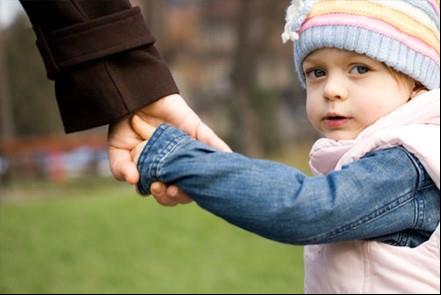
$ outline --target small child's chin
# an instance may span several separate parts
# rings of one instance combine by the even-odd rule
[[[323,136],[329,139],[336,140],[334,141],[352,140],[356,139],[359,134],[358,132],[354,132],[342,130],[335,130],[337,131],[333,131],[322,133]]]

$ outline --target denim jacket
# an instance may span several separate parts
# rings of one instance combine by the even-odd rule
[[[308,176],[295,168],[271,161],[251,159],[236,153],[223,153],[192,139],[175,128],[161,124],[147,144],[137,163],[141,176],[138,189],[141,194],[148,195],[151,182],[158,181],[176,185],[189,195],[199,206],[239,227],[269,239],[279,242],[300,245],[319,244],[350,240],[375,240],[398,246],[415,247],[427,240],[437,227],[439,219],[440,193],[436,186],[418,160],[402,147],[390,148],[370,153],[361,159],[325,176]]]

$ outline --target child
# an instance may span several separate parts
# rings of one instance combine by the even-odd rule
[[[283,39],[295,41],[295,64],[300,79],[307,89],[307,113],[312,125],[325,136],[312,147],[310,163],[315,176],[308,177],[294,168],[268,161],[250,159],[235,153],[221,153],[184,135],[181,131],[163,124],[156,129],[134,116],[132,122],[134,129],[148,141],[133,151],[141,176],[139,191],[146,195],[151,183],[158,180],[168,184],[176,184],[202,207],[235,225],[275,241],[305,246],[305,292],[311,293],[440,293],[439,223],[440,151],[440,85],[439,4],[434,0],[307,0],[293,3],[288,10],[287,23]]]

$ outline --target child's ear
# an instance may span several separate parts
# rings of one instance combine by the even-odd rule
[[[421,92],[426,90],[426,89],[421,83],[414,81],[414,86],[409,101],[419,95]]]

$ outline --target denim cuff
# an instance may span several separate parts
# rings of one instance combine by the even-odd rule
[[[140,179],[137,185],[137,189],[140,194],[144,196],[150,195],[150,187],[153,182],[160,181],[159,174],[161,168],[167,156],[177,148],[188,136],[180,130],[165,124],[161,124],[156,130],[144,148],[137,162],[137,167],[140,174]]]

